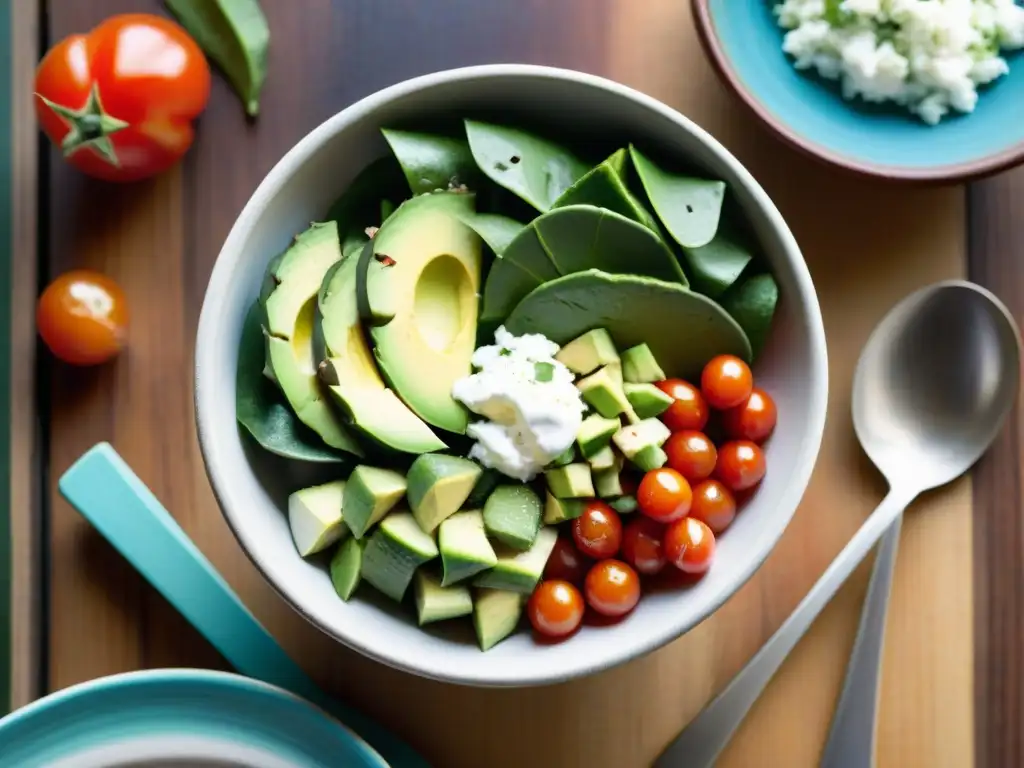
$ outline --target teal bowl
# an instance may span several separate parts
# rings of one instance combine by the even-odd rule
[[[798,72],[782,49],[783,32],[772,15],[774,0],[691,0],[695,23],[710,60],[727,86],[777,135],[792,146],[825,162],[860,174],[894,180],[938,183],[957,181],[987,175],[1024,161],[1024,56],[1018,52],[1005,56],[1011,72],[981,89],[974,113],[946,118],[934,127],[898,107],[886,107],[843,99],[838,86],[813,74]]]

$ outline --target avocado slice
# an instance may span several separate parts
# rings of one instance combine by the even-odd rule
[[[616,453],[610,445],[606,445],[596,453],[587,459],[593,472],[597,472],[615,467],[620,468],[621,457]],[[621,426],[617,425],[616,432]]]
[[[542,527],[532,547],[524,552],[499,544],[495,547],[497,562],[493,568],[480,574],[474,581],[474,586],[509,590],[529,594],[533,591],[540,579],[557,539],[557,531],[551,527]]]
[[[521,551],[527,550],[533,545],[541,525],[541,500],[528,485],[500,485],[488,498],[483,511],[484,526],[488,535],[514,549]]]
[[[456,512],[464,503],[482,473],[482,468],[471,460],[459,457],[439,454],[425,454],[418,457],[411,466],[407,475],[408,488],[407,493],[408,501],[416,520],[424,532],[432,533],[441,522]]]
[[[354,538],[347,538],[340,545],[331,559],[329,571],[333,587],[339,596],[345,601],[349,600],[361,581],[361,570],[363,553],[365,542]]]
[[[584,419],[577,433],[577,443],[584,458],[590,459],[609,445],[612,436],[621,426],[621,422],[616,418],[606,418],[599,414],[591,414]]]
[[[625,426],[614,435],[612,439],[623,455],[642,470],[647,471],[663,466],[667,461],[667,456],[661,447],[668,439],[671,433],[663,423],[655,418],[647,418],[635,424]]]
[[[614,466],[610,468],[593,472],[593,479],[596,492],[598,497],[604,499],[609,499],[618,497],[623,495],[623,489],[621,485],[620,470]]]
[[[295,545],[300,554],[304,557],[320,552],[343,537],[348,531],[343,519],[342,508],[342,498],[345,487],[345,481],[336,481],[307,488],[292,493],[288,499],[288,511],[289,525]]]
[[[438,537],[443,569],[442,586],[448,586],[472,576],[496,564],[497,558],[486,534],[483,515],[478,509],[456,513],[442,522],[439,527]]]
[[[624,381],[628,383],[653,383],[665,380],[665,375],[647,344],[642,343],[628,349],[622,353],[621,362],[623,369]]]
[[[640,449],[631,459],[632,463],[642,471],[647,472],[664,466],[668,460],[667,454],[662,447],[655,445],[647,445]]]
[[[322,393],[316,373],[313,344],[316,297],[325,273],[341,256],[336,222],[316,223],[299,235],[277,263],[269,280],[277,284],[265,292],[266,298],[263,304],[265,314],[266,364],[299,420],[318,433],[328,445],[362,457],[363,451],[354,437],[346,430]]]
[[[590,465],[584,463],[577,463],[545,471],[545,477],[552,494],[559,498],[582,498],[593,497],[595,493],[592,481]]]
[[[580,517],[584,509],[585,502],[578,499],[561,499],[552,495],[549,491],[546,495],[545,509],[543,521],[545,525],[553,525]]]
[[[517,627],[523,611],[524,599],[520,593],[493,589],[479,589],[476,594],[473,607],[474,626],[481,650],[486,651],[513,633]]]
[[[557,456],[551,461],[549,466],[554,467],[564,466],[572,463],[576,461],[576,453],[574,445],[570,445],[567,449]]]
[[[360,257],[358,268],[360,312],[368,324],[379,369],[396,393],[422,420],[435,427],[463,435],[468,424],[468,411],[451,396],[453,382],[470,374],[475,342],[482,245],[478,235],[458,219],[460,215],[473,211],[474,197],[467,193],[441,192],[421,195],[403,203],[381,227]]]
[[[318,351],[320,376],[332,399],[352,426],[369,439],[397,451],[417,454],[446,449],[446,445],[393,391],[387,388],[378,370],[360,322],[357,304],[357,280],[358,258],[349,256],[331,267],[325,276],[318,298],[318,320],[323,349]],[[369,242],[364,248],[373,248]]]
[[[438,621],[469,615],[473,612],[473,602],[469,588],[463,585],[443,586],[437,576],[422,568],[417,571],[414,580],[414,591],[419,626]]]
[[[385,516],[405,495],[407,488],[406,478],[396,471],[368,466],[360,465],[353,470],[345,486],[342,507],[346,524],[356,539],[362,539],[368,530]]]
[[[613,341],[607,330],[602,328],[596,328],[573,340],[561,348],[554,358],[566,366],[573,372],[580,375],[586,375],[607,364],[618,362],[620,358]]]
[[[611,274],[589,269],[544,284],[532,291],[505,320],[505,328],[513,334],[540,333],[559,344],[564,344],[595,327],[607,328],[618,348],[624,349],[646,342],[668,376],[696,380],[709,360],[720,354],[733,354],[750,363],[751,357],[750,342],[740,325],[717,303],[678,284],[636,275]]]
[[[659,416],[667,410],[674,402],[673,398],[652,384],[637,384],[628,382],[623,385],[626,398],[636,414],[641,419]]]
[[[631,411],[631,406],[623,390],[623,386],[619,379],[621,375],[621,367],[614,364],[604,367],[575,383],[585,401],[595,408],[600,415],[607,419],[615,419],[620,415]]]
[[[366,543],[361,564],[361,576],[381,592],[397,602],[401,601],[418,567],[438,556],[439,552],[432,536],[423,532],[412,515],[405,511],[396,511],[385,517]]]

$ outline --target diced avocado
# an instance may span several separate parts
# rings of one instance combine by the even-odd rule
[[[433,622],[469,615],[473,612],[473,603],[469,588],[465,586],[443,586],[436,576],[422,567],[416,572],[414,588],[418,622],[420,626]]]
[[[409,504],[416,519],[423,531],[431,534],[441,522],[459,509],[466,500],[482,472],[481,467],[469,459],[439,454],[425,454],[418,457],[412,464],[407,475],[408,488],[407,493]]]
[[[416,196],[405,202],[385,221],[360,256],[357,273],[360,311],[369,328],[378,368],[395,393],[426,423],[454,433],[463,434],[468,424],[468,410],[452,397],[453,382],[471,374],[471,357],[475,348],[483,241],[459,217],[474,210],[474,195],[460,192],[438,192]]]
[[[497,562],[493,568],[478,575],[474,581],[475,586],[510,590],[530,594],[540,579],[557,539],[556,529],[549,527],[543,527],[538,534],[533,546],[523,553],[500,544],[496,546]]]
[[[474,626],[480,647],[485,652],[515,631],[523,611],[524,597],[519,593],[494,589],[479,589],[475,597],[473,607]]]
[[[330,406],[319,384],[313,343],[317,296],[326,272],[342,257],[336,222],[315,223],[296,237],[292,245],[272,263],[264,282],[263,290],[264,328],[266,347],[266,371],[281,390],[298,419],[316,432],[329,445],[361,457],[364,451]]]
[[[624,495],[609,501],[609,505],[617,512],[621,514],[628,514],[636,512],[638,505],[636,498],[631,495]]]
[[[482,472],[473,487],[469,495],[462,505],[471,508],[481,508],[485,502],[487,498],[502,481],[506,477],[500,472],[491,468],[482,468]]]
[[[591,475],[591,470],[589,465],[585,463],[577,463],[546,471],[545,476],[551,493],[560,498],[586,498],[595,496]]]
[[[478,510],[456,512],[439,525],[438,539],[443,569],[441,585],[446,587],[470,577],[496,564],[497,557],[486,535],[483,514]]]
[[[329,570],[332,583],[336,592],[343,600],[348,601],[360,583],[363,552],[365,542],[359,540],[355,538],[348,538],[341,543],[331,560]]]
[[[543,521],[545,525],[554,525],[569,520],[575,519],[581,516],[585,505],[585,501],[578,499],[561,499],[548,492],[546,496],[545,510]]]
[[[616,381],[616,373],[617,369],[612,366],[607,366],[580,380],[576,384],[584,399],[602,416],[609,419],[613,419],[630,410],[631,406],[625,396],[620,383]]]
[[[595,472],[615,468],[620,469],[622,464],[622,458],[609,444],[588,459],[592,470]]]
[[[613,437],[613,442],[627,459],[632,460],[643,449],[650,446],[660,447],[671,435],[670,431],[659,419],[650,418],[621,428]]]
[[[666,376],[664,372],[660,367],[649,347],[645,342],[625,350],[621,357],[624,378],[627,383],[652,383],[665,380]]]
[[[353,470],[345,487],[343,499],[344,520],[355,537],[359,539],[389,511],[395,506],[405,493],[407,487],[406,478],[399,473],[392,470],[360,465]]]
[[[535,492],[527,485],[500,485],[488,498],[483,511],[483,522],[488,535],[502,542],[510,547],[521,551],[528,550],[536,539],[541,523],[541,501]]]
[[[652,384],[646,383],[628,383],[624,383],[624,392],[636,415],[641,419],[652,418],[660,415],[666,411],[674,401],[672,397]]]
[[[590,458],[609,445],[612,435],[622,426],[618,418],[607,418],[596,413],[588,416],[584,419],[577,433],[577,441],[584,458]]]
[[[562,347],[554,358],[561,362],[576,374],[583,375],[589,374],[602,366],[619,360],[619,356],[610,334],[603,328],[591,330]]]
[[[400,603],[418,567],[438,556],[439,552],[432,536],[423,531],[411,513],[404,511],[394,511],[383,519],[378,527],[368,539],[363,552],[361,571],[362,577],[384,594]]]
[[[575,446],[571,445],[568,448],[552,460],[549,466],[556,467],[564,466],[573,463],[576,458]]]
[[[618,469],[613,467],[605,470],[596,471],[593,476],[596,491],[598,496],[603,499],[615,498],[621,496],[623,492],[620,479],[620,473]]]
[[[654,445],[648,445],[643,448],[632,457],[631,461],[640,469],[645,472],[662,467],[667,463],[668,458],[666,453],[660,446]]]
[[[289,497],[288,502],[289,525],[295,545],[301,555],[305,557],[321,551],[342,538],[348,531],[342,515],[342,497],[346,485],[344,481],[335,481],[293,492]]]

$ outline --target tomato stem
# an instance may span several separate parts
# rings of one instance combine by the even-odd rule
[[[94,83],[84,106],[77,110],[56,103],[37,93],[37,97],[66,123],[69,129],[61,144],[64,156],[67,157],[84,148],[90,148],[106,161],[116,167],[121,165],[109,136],[129,126],[129,124],[104,112],[98,88]]]

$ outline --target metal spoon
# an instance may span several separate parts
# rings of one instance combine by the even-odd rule
[[[1020,376],[1020,336],[1007,309],[986,290],[965,281],[945,281],[921,290],[900,302],[882,321],[868,341],[856,371],[854,383],[854,424],[863,448],[889,481],[890,491],[785,622],[728,686],[683,730],[654,763],[659,768],[704,768],[712,766],[770,679],[825,606],[880,538],[892,528],[887,545],[894,555],[902,512],[921,492],[944,485],[967,471],[995,438],[1016,397]],[[863,754],[871,742],[844,739],[840,742],[853,754]],[[867,698],[877,697],[877,672]],[[855,701],[859,694],[849,693],[846,701]],[[881,622],[875,621],[868,631],[875,631]]]

